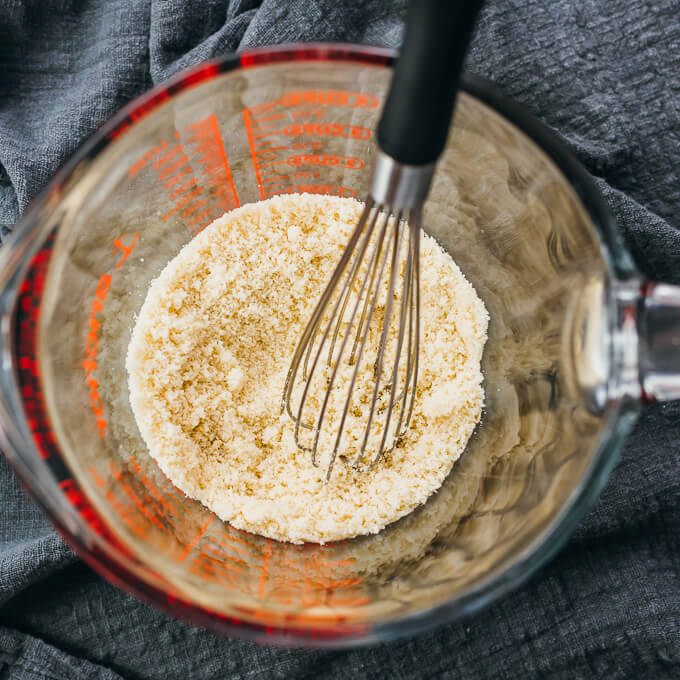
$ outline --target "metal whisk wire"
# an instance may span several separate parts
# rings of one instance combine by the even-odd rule
[[[345,252],[335,269],[298,343],[285,383],[282,407],[295,422],[295,439],[299,448],[312,452],[312,461],[316,466],[319,441],[338,373],[343,361],[354,368],[346,392],[326,474],[328,480],[339,453],[355,388],[365,354],[381,292],[385,271],[389,269],[384,315],[373,370],[375,381],[360,447],[352,465],[359,466],[364,458],[375,421],[390,330],[404,234],[408,234],[405,270],[402,286],[395,354],[391,373],[386,383],[390,393],[378,448],[369,467],[396,446],[408,427],[412,413],[417,383],[420,323],[419,316],[419,250],[420,230],[419,211],[412,211],[411,221],[404,220],[402,210],[393,214],[369,198]],[[305,423],[303,415],[313,378],[327,347],[326,366],[331,370],[316,423]],[[291,405],[292,394],[301,365],[303,386],[299,404],[295,410]],[[313,444],[307,447],[301,440],[301,428],[313,430]],[[404,378],[400,380],[399,368],[405,339],[407,359]],[[332,303],[332,310],[325,324],[319,343],[315,342],[321,328],[325,312]],[[364,272],[361,268],[373,238],[374,243]],[[390,430],[395,407],[400,411],[396,425]],[[354,338],[348,357],[347,352],[352,334]],[[375,432],[381,433],[380,425],[375,425]],[[344,323],[347,332],[340,333]],[[351,313],[346,317],[348,305]]]

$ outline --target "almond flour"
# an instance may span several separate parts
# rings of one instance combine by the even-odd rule
[[[280,412],[280,400],[292,352],[313,307],[363,209],[361,204],[351,199],[294,193],[243,206],[217,219],[181,250],[150,287],[132,335],[127,358],[131,404],[142,436],[161,469],[176,486],[236,527],[278,540],[323,543],[377,532],[426,501],[441,484],[464,449],[480,417],[484,399],[480,366],[489,319],[484,305],[448,254],[428,235],[421,236],[421,341],[418,391],[411,426],[401,444],[371,470],[360,472],[338,463],[329,482],[325,483],[325,466],[313,467],[309,454],[296,447],[293,422]],[[361,433],[349,431],[348,438],[357,440]]]

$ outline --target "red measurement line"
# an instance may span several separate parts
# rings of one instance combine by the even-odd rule
[[[116,510],[121,518],[131,531],[140,537],[145,538],[148,532],[148,527],[142,527],[136,524],[130,513],[110,489],[106,490],[106,484],[95,468],[91,466],[90,473],[96,485],[104,491],[104,495],[106,499]]]
[[[265,553],[258,586],[258,596],[262,597],[264,593],[264,589],[265,585],[269,559],[271,552],[271,539],[267,539]]]
[[[248,109],[244,109],[243,113],[244,119],[244,124],[246,129],[251,155],[260,193],[263,200],[265,199],[265,194],[263,189],[258,166],[256,159],[256,154],[252,132],[252,115]]]
[[[192,540],[186,547],[183,553],[177,558],[177,562],[183,562],[193,549],[204,534],[208,528],[215,516],[210,516],[205,524],[199,532],[195,536]]]
[[[268,131],[267,131],[256,134],[253,135],[254,138],[259,138],[276,135],[281,134],[280,130],[273,129]]]
[[[248,563],[244,560],[240,558],[229,555],[222,550],[217,546],[206,545],[202,548],[203,552],[202,555],[206,555],[206,551],[211,553],[218,557],[225,558],[235,563],[243,565],[247,567]]]
[[[259,132],[271,132],[277,130],[281,123],[277,123],[276,121],[260,123],[259,121],[253,120],[253,124],[257,126],[253,129]]]
[[[228,181],[230,185],[237,207],[239,204],[239,200],[234,185],[232,176],[224,148],[219,128],[215,114],[211,114],[209,117],[212,125],[216,141],[224,167]]]
[[[225,547],[240,554],[247,556],[251,556],[251,553],[248,551],[230,543],[218,540],[216,543],[221,546]]]
[[[92,477],[95,482],[95,484],[101,488],[105,488],[105,483],[95,467],[90,467],[90,473]]]
[[[257,124],[263,121],[278,120],[286,117],[286,114],[283,113],[279,114],[275,114],[267,116],[263,116],[256,118],[252,118],[252,121]]]
[[[160,490],[156,489],[146,476],[140,477],[142,483],[152,497],[156,499],[157,503],[162,507],[172,513],[178,512],[177,508],[173,505],[170,500],[165,497]]]
[[[262,184],[271,182],[275,181],[279,181],[288,179],[288,175],[275,175],[262,180]]]
[[[203,580],[220,584],[221,587],[225,587],[231,590],[235,590],[237,585],[226,580],[226,578],[233,578],[233,575],[223,573],[219,574],[207,572],[204,565],[200,565],[196,567],[192,565],[189,569],[189,572],[197,576]]]
[[[262,167],[262,168],[278,164],[285,163],[288,161],[286,160],[277,160],[279,161],[274,161],[266,163],[262,163],[260,167]]]
[[[237,207],[239,207],[238,202],[233,198],[229,197],[223,201],[217,203],[210,206],[210,211],[213,211],[221,207],[227,207],[230,209]]]
[[[222,536],[229,541],[236,542],[246,546],[249,548],[253,548],[252,544],[247,541],[237,537],[230,533],[226,533]],[[225,545],[227,544],[222,544]]]
[[[111,472],[114,478],[121,486],[124,492],[127,496],[139,510],[144,517],[152,524],[158,528],[163,528],[162,523],[158,517],[150,513],[142,499],[132,488],[129,484],[125,483],[122,473],[118,467],[111,461],[109,465]]]
[[[226,562],[221,559],[211,556],[205,553],[201,553],[195,558],[194,563],[207,565],[205,564],[216,565],[221,570],[228,570],[240,573],[244,571],[243,569],[236,565],[229,562]]]
[[[268,111],[272,109],[278,105],[278,100],[273,102],[267,102],[249,107],[253,111]]]
[[[191,124],[184,128],[184,132],[186,132],[194,130],[198,130],[206,127],[206,120],[205,118],[197,121]]]
[[[256,154],[263,154],[266,152],[271,152],[281,150],[285,150],[289,148],[286,146],[280,146],[278,147],[266,147],[259,149],[254,152]]]

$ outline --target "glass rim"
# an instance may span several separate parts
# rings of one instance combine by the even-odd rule
[[[21,470],[15,468],[62,535],[82,559],[116,585],[170,614],[224,634],[270,644],[327,647],[350,647],[390,640],[422,632],[436,625],[452,621],[478,610],[522,583],[557,551],[595,500],[615,463],[627,430],[631,426],[635,409],[621,403],[611,410],[599,446],[588,469],[555,518],[501,572],[493,572],[452,599],[414,614],[376,623],[339,625],[331,621],[328,628],[286,627],[232,618],[170,595],[161,587],[145,579],[126,565],[127,557],[103,545],[105,541],[85,520],[84,525],[92,535],[84,538],[70,531],[56,503]],[[37,240],[36,235],[41,225],[40,211],[51,199],[59,200],[61,189],[82,163],[92,159],[137,122],[179,94],[230,71],[290,62],[352,62],[358,65],[392,67],[398,57],[398,50],[347,44],[308,43],[256,48],[214,59],[183,71],[148,91],[125,106],[91,136],[57,172],[39,196],[30,203],[4,250],[26,245],[26,251],[13,272],[21,282],[31,259],[44,240]],[[460,89],[487,106],[518,129],[545,154],[575,192],[600,237],[604,257],[612,275],[622,279],[636,275],[632,261],[617,232],[614,218],[592,178],[568,147],[554,132],[488,80],[466,72]],[[40,456],[34,440],[24,438],[22,448],[31,447],[31,455]],[[77,503],[89,505],[89,499],[75,485]],[[15,437],[3,432],[3,443],[13,449]],[[5,299],[2,304],[2,317],[13,314]],[[10,383],[16,392],[16,383],[11,376],[2,383]],[[15,458],[21,460],[26,454],[15,450]]]

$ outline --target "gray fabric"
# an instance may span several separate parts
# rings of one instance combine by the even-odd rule
[[[521,589],[471,619],[404,642],[351,652],[276,650],[224,639],[168,618],[110,586],[73,557],[17,483],[4,460],[0,459],[0,679],[207,678],[680,678],[680,404],[649,407],[639,423],[601,499],[557,558]],[[112,0],[0,0],[0,228],[9,230],[24,207],[77,145],[125,102],[179,69],[235,48],[295,40],[330,40],[399,45],[403,4],[380,0],[352,4],[325,0]],[[488,0],[469,58],[469,69],[490,78],[564,136],[599,183],[642,270],[650,276],[680,284],[680,10],[677,0]]]

